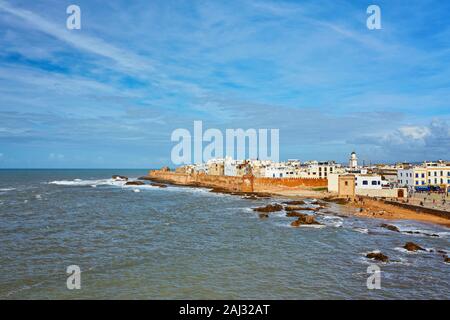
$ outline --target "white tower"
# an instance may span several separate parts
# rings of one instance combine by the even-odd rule
[[[349,167],[352,168],[357,168],[358,166],[358,159],[355,152],[353,151],[351,154],[349,161]]]

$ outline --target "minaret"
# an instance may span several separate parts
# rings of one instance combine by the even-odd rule
[[[353,151],[351,154],[349,161],[349,167],[353,169],[358,167],[358,159],[355,152]]]

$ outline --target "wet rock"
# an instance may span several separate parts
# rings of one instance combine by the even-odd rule
[[[304,207],[298,206],[286,206],[284,209],[287,211],[296,211],[300,210],[313,211],[317,211],[313,208]]]
[[[366,255],[367,258],[372,259],[378,261],[384,262],[388,262],[389,259],[388,256],[385,255],[380,252],[371,252]]]
[[[402,247],[405,249],[409,251],[414,251],[414,252],[419,250],[422,251],[427,251],[418,245],[412,242],[408,242]]]
[[[313,216],[308,215],[304,214],[306,215],[300,216],[295,222],[294,220],[291,224],[291,226],[296,227],[298,227],[302,225],[321,225],[321,223],[317,222]]]
[[[151,183],[151,186],[153,186],[161,188],[167,188],[167,185],[159,183]]]
[[[381,224],[380,227],[385,228],[391,231],[397,232],[401,232],[400,231],[397,226],[386,224]]]
[[[300,200],[298,201],[289,201],[283,202],[283,204],[288,205],[295,205],[293,206],[300,205],[305,205],[306,203],[304,201]]]
[[[129,181],[124,184],[126,185],[135,185],[133,186],[145,185],[145,183],[141,181]]]
[[[419,234],[431,237],[439,237],[439,235],[437,234],[430,234],[417,231],[404,231],[404,233],[411,234]]]
[[[444,262],[446,263],[450,263],[450,259],[446,254],[444,257]]]
[[[259,216],[260,219],[267,219],[269,216],[269,214],[267,213],[260,213]]]
[[[444,250],[439,249],[438,251],[437,249],[437,253],[444,254],[448,253]]]
[[[113,175],[112,178],[113,180],[120,181],[127,181],[128,179],[128,177],[119,175]]]
[[[260,212],[277,212],[283,210],[283,206],[279,204],[270,204],[264,207],[253,208],[253,211]]]
[[[287,212],[286,216],[289,217],[303,217],[307,215],[305,214],[294,211],[290,211],[288,212]]]

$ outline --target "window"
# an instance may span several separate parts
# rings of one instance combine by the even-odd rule
[[[378,181],[378,185],[381,185],[381,181]]]
[[[345,181],[345,186],[348,186],[348,181]]]
[[[373,185],[377,185],[378,184],[377,181],[372,181],[371,184]]]
[[[416,181],[416,185],[419,185],[419,181]]]
[[[368,185],[368,181],[367,180],[363,180],[363,185]]]
[[[423,178],[425,178],[425,174],[423,172],[421,176]]]
[[[440,176],[443,176],[444,175],[443,171],[440,171]]]
[[[416,178],[419,178],[419,174],[417,172],[415,175]]]
[[[425,181],[422,181],[422,185],[425,185]]]

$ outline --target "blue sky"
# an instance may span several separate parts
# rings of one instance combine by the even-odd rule
[[[177,128],[193,129],[193,120],[202,120],[204,128],[280,128],[280,158],[288,158],[347,161],[350,152],[354,149],[362,160],[374,162],[413,161],[450,158],[450,2],[446,1],[236,1],[22,1],[0,0],[0,168],[29,167],[62,168],[147,168],[170,164],[170,152],[175,143],[170,141],[171,132]],[[66,30],[66,7],[75,3],[81,7],[82,29]],[[368,30],[366,8],[371,4],[380,5],[382,15],[382,30]]]

